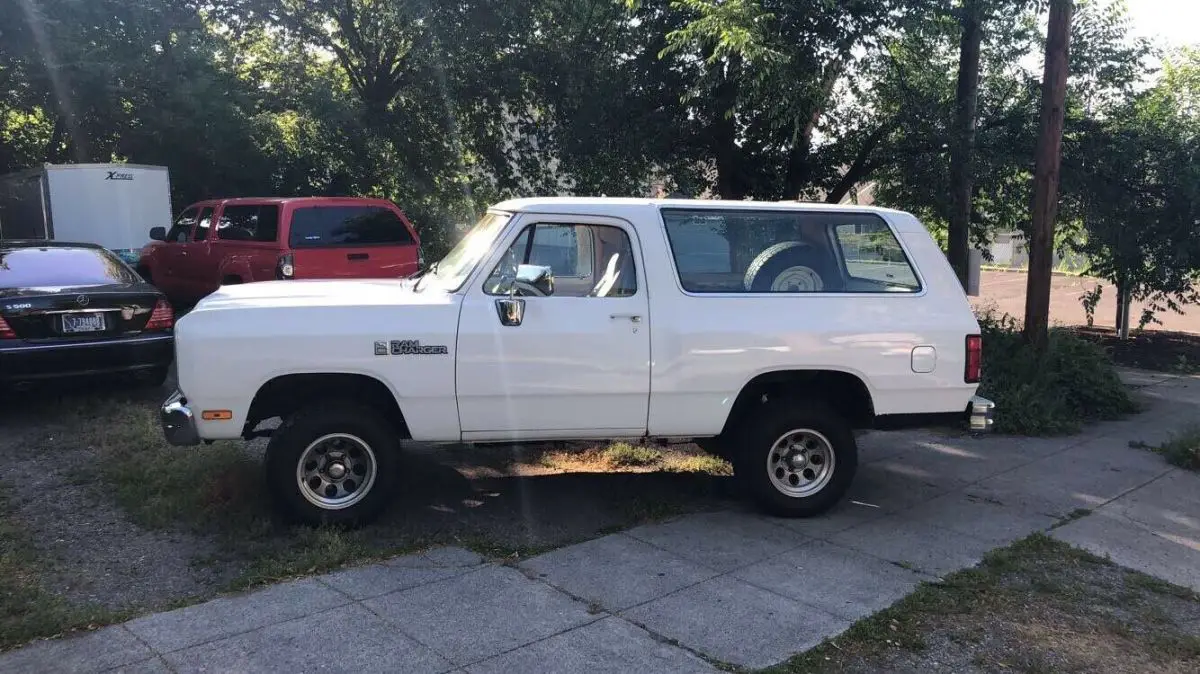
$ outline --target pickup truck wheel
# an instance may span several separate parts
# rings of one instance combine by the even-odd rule
[[[852,429],[838,414],[821,403],[783,399],[769,402],[741,426],[741,445],[734,459],[735,474],[762,508],[773,514],[786,517],[804,517],[820,514],[835,505],[849,488],[857,468],[857,448]]]
[[[400,448],[396,432],[376,411],[368,407],[349,405],[309,407],[290,416],[274,433],[268,446],[265,466],[271,493],[286,513],[301,522],[312,525],[330,524],[356,526],[369,522],[385,507],[395,481]]]

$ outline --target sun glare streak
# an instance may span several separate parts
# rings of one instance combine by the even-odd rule
[[[62,77],[58,60],[51,49],[44,30],[45,21],[32,0],[20,0],[18,1],[43,62],[57,101],[58,113],[64,124],[71,141],[70,145],[76,154],[76,161],[87,161],[83,143],[79,142],[83,136],[79,128],[69,89]]]

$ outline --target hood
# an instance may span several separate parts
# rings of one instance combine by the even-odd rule
[[[361,280],[278,280],[223,286],[199,302],[192,312],[249,308],[280,307],[307,307],[396,305],[440,305],[450,302],[448,294],[432,289],[413,292],[413,281],[390,279],[365,279]]]

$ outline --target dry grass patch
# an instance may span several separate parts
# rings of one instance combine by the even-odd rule
[[[1128,570],[1038,533],[1009,547],[991,552],[980,566],[951,575],[941,583],[927,584],[889,609],[856,623],[847,633],[770,671],[779,673],[913,671],[1056,672],[1200,672],[1200,598],[1192,591]]]
[[[579,450],[551,450],[544,453],[538,458],[538,463],[544,467],[563,472],[646,472],[705,473],[716,476],[732,476],[732,468],[728,462],[690,446],[650,447],[619,442],[604,447],[596,447]]]

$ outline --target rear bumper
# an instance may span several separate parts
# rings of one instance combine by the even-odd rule
[[[156,334],[121,338],[51,343],[42,343],[19,340],[0,340],[0,382],[21,382],[66,377],[134,371],[170,366],[174,355],[174,338],[172,334]]]
[[[962,428],[976,434],[991,433],[994,429],[995,403],[980,396],[973,396],[964,411],[945,413],[880,415],[875,418],[874,428],[878,430],[899,430],[919,428],[941,427]]]
[[[165,437],[169,444],[176,446],[190,446],[199,444],[200,440],[197,429],[194,416],[187,404],[187,400],[180,391],[175,391],[162,405],[160,411],[160,423]]]
[[[968,406],[968,417],[967,426],[970,431],[976,433],[989,433],[993,431],[994,425],[995,403],[985,398],[978,396],[974,396]]]

